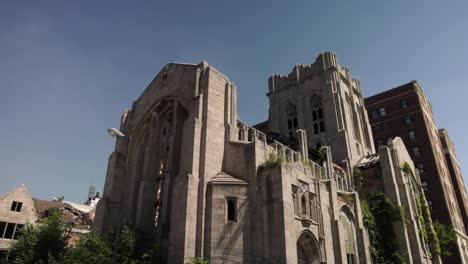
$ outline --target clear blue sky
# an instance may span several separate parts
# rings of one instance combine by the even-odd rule
[[[130,1],[25,1],[0,1],[0,195],[22,183],[26,184],[33,196],[47,199],[64,194],[66,199],[80,201],[86,197],[88,188],[91,183],[101,190],[104,182],[108,156],[112,151],[115,140],[106,134],[107,127],[117,127],[124,108],[129,107],[167,62],[198,62],[205,60],[229,76],[238,86],[238,109],[240,118],[251,124],[267,119],[267,78],[273,73],[288,73],[295,64],[308,64],[313,62],[320,51],[331,50],[337,52],[341,64],[350,67],[353,77],[361,80],[364,94],[371,95],[413,80],[418,80],[432,102],[438,126],[448,129],[457,147],[458,157],[467,182],[468,168],[468,129],[466,123],[468,82],[468,1],[301,1]]]

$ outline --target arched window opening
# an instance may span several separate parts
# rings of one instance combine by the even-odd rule
[[[347,263],[352,264],[357,263],[357,256],[356,252],[357,248],[356,243],[355,228],[354,223],[347,214],[343,211],[342,212],[341,210],[339,220],[340,218],[341,231],[342,229],[345,245],[344,252],[346,255]]]
[[[302,233],[299,238],[297,242],[297,264],[317,264],[321,263],[320,259],[320,252],[318,243],[314,236],[311,232],[307,232]]]
[[[323,111],[321,102],[321,98],[317,95],[313,95],[311,99],[312,114],[313,130],[313,135],[325,132],[325,128],[323,115]]]
[[[298,127],[297,113],[296,106],[292,104],[291,103],[288,107],[287,111],[288,123],[289,136],[295,135],[294,134]]]

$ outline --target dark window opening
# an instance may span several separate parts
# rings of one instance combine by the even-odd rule
[[[356,263],[354,261],[354,254],[348,254],[350,253],[346,254],[347,256],[347,262],[348,264],[352,264]]]
[[[378,115],[378,111],[374,110],[373,112],[372,110],[372,118],[374,119],[378,118],[379,114]]]
[[[15,231],[13,239],[16,240],[21,236],[21,230],[23,229],[24,225],[20,224],[17,224],[16,227],[16,231]]]
[[[22,204],[23,204],[22,202],[14,201],[13,200],[11,207],[10,211],[11,209],[11,211],[20,212],[22,208]]]
[[[317,95],[313,95],[311,100],[312,112],[313,130],[313,134],[318,134],[324,132],[325,132],[324,122],[322,106],[321,102],[321,98]]]
[[[237,214],[236,209],[237,199],[234,197],[228,197],[227,200],[227,219],[228,221],[232,221],[236,222],[237,220]]]
[[[15,224],[11,223],[7,223],[7,225],[6,230],[4,235],[4,239],[13,239],[13,237],[15,229]]]
[[[302,214],[305,215],[307,214],[307,204],[305,196],[302,196],[301,199]]]
[[[408,102],[406,100],[402,100],[404,101],[401,101],[401,108],[403,108],[403,109],[408,107]]]
[[[374,128],[374,132],[377,132],[375,133],[379,132],[383,131],[383,130],[380,124],[378,124],[373,127]]]
[[[0,239],[3,238],[3,234],[4,234],[6,228],[6,224],[8,223],[5,222],[0,222]]]

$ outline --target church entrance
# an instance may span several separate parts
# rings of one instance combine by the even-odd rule
[[[310,231],[305,231],[307,232],[302,233],[298,240],[297,245],[297,252],[298,264],[316,264],[320,263],[320,256],[319,247],[317,242],[314,236]]]

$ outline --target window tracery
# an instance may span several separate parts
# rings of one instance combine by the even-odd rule
[[[158,225],[162,202],[162,191],[167,173],[169,169],[169,158],[173,141],[174,134],[173,117],[173,111],[168,111],[162,115],[160,119],[160,126],[159,137],[161,142],[159,151],[160,155],[158,173],[156,181],[155,200],[155,227],[159,226]]]
[[[298,127],[297,112],[296,106],[292,104],[291,103],[288,107],[287,111],[288,121],[288,126],[289,136],[295,135],[294,134]]]
[[[313,128],[313,134],[318,134],[324,132],[325,132],[324,120],[321,99],[318,95],[314,95],[311,99],[312,116]]]

